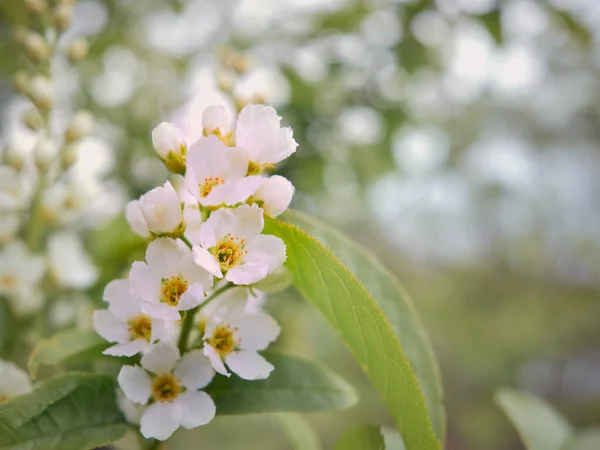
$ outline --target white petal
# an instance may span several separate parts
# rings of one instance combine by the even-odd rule
[[[205,206],[217,206],[223,204],[232,205],[242,200],[238,200],[237,191],[237,184],[238,180],[229,180],[224,183],[214,187],[211,192],[200,200],[200,203]]]
[[[147,372],[138,366],[130,366],[126,365],[121,368],[118,377],[118,381],[119,385],[125,394],[131,401],[142,404],[146,404],[151,395],[151,390],[152,382],[150,377]]]
[[[209,359],[212,366],[217,372],[221,374],[226,376],[230,376],[230,374],[227,370],[219,354],[216,349],[209,344],[205,343],[203,349],[203,354]]]
[[[207,393],[200,391],[188,391],[177,398],[176,402],[181,405],[183,409],[183,413],[181,421],[181,426],[185,428],[190,429],[207,424],[215,418],[216,408],[213,400]]]
[[[141,309],[143,313],[149,316],[154,319],[169,321],[177,321],[181,319],[178,309],[174,306],[164,303],[149,303],[145,302],[141,304]]]
[[[182,256],[179,269],[181,276],[190,283],[201,285],[206,290],[211,289],[213,282],[213,276],[207,271],[199,266],[194,260],[194,253],[186,247],[182,252]]]
[[[231,325],[237,328],[236,337],[240,337],[240,347],[244,350],[263,350],[272,342],[276,339],[280,332],[280,328],[276,321],[269,315],[262,313],[244,315],[231,321]]]
[[[197,203],[193,204],[186,203],[184,207],[184,215],[186,227],[185,235],[192,244],[199,244],[200,234],[200,230],[203,223],[202,216]]]
[[[208,178],[220,178],[227,179],[229,174],[228,147],[215,136],[211,135],[196,142],[190,149],[187,159],[187,169],[192,170],[198,184],[204,184],[204,180]]]
[[[106,349],[103,353],[107,355],[116,356],[123,356],[130,357],[138,353],[143,351],[148,348],[150,344],[146,340],[142,339],[137,339],[132,341],[125,343],[115,345]]]
[[[158,303],[160,300],[160,294],[161,280],[153,274],[148,265],[140,261],[136,261],[132,265],[129,276],[133,289],[138,292],[142,299],[146,302]]]
[[[178,269],[181,258],[181,251],[175,240],[168,238],[161,238],[153,241],[149,244],[146,253],[146,260],[153,273],[161,277],[171,276]]]
[[[28,374],[13,363],[9,361],[0,360],[0,393],[5,394],[11,397],[27,393],[33,388]]]
[[[263,183],[263,177],[255,175],[246,177],[238,181],[235,186],[235,190],[230,196],[227,203],[233,205],[241,202],[243,203],[247,201],[249,197],[254,196],[257,191]]]
[[[202,113],[202,123],[205,133],[210,134],[218,129],[223,136],[229,132],[229,125],[231,121],[227,112],[221,105],[211,105]]]
[[[180,357],[179,349],[175,345],[168,343],[161,343],[154,344],[149,351],[141,358],[141,365],[147,370],[157,374],[164,374],[170,372],[175,366]]]
[[[95,310],[93,316],[93,323],[95,331],[103,338],[109,342],[113,342],[124,343],[129,341],[129,336],[128,327],[126,323],[117,319],[112,313],[107,310]]]
[[[265,278],[268,274],[268,268],[266,264],[253,262],[249,262],[232,268],[227,273],[225,277],[227,280],[237,285],[249,285],[257,282]]]
[[[239,114],[235,132],[236,140],[236,145],[248,152],[252,161],[259,163],[266,163],[273,164],[278,162],[295,152],[297,144],[293,138],[292,132],[290,128],[280,128],[280,119],[275,110],[271,106],[249,104],[245,106]]]
[[[177,307],[178,310],[182,311],[186,311],[195,307],[202,303],[205,299],[204,290],[202,286],[198,284],[191,284],[185,292],[180,298]]]
[[[218,278],[222,278],[223,276],[218,262],[214,256],[205,249],[197,245],[193,246],[193,259],[196,264],[205,270],[212,275]]]
[[[141,205],[139,200],[133,200],[128,203],[126,207],[125,215],[128,222],[132,230],[141,237],[148,238],[150,237],[150,232],[147,225],[146,221],[142,213],[141,209]]]
[[[152,438],[163,441],[169,438],[180,426],[183,413],[183,407],[177,402],[170,403],[168,402],[163,403],[159,402],[148,407],[141,418],[140,429],[142,435],[148,439]]]
[[[140,298],[132,291],[132,287],[130,281],[126,279],[116,279],[108,283],[104,290],[103,297],[109,304],[109,310],[118,318],[125,321],[140,312]]]
[[[140,197],[140,205],[141,211],[145,219],[149,230],[156,233],[169,233],[175,230],[179,225],[183,219],[183,213],[181,209],[181,203],[177,194],[171,183],[167,181],[164,185],[153,189]]]
[[[261,233],[264,226],[263,210],[256,205],[243,205],[236,208],[231,211],[234,218],[233,225],[229,231],[232,235],[245,240],[248,241]],[[226,233],[220,236],[224,236]]]
[[[240,377],[244,379],[251,380],[266,379],[274,368],[275,367],[257,353],[252,351],[239,351],[230,354],[226,357],[225,361],[232,372],[236,373]]]
[[[213,247],[226,235],[232,231],[236,220],[231,210],[227,208],[222,208],[212,213],[205,223],[203,225],[201,229],[200,243],[203,248],[208,249]]]
[[[259,235],[250,240],[245,246],[244,248],[247,252],[243,260],[248,263],[252,262],[257,263],[261,263],[266,265],[269,273],[282,265],[286,259],[286,246],[282,239],[278,237],[270,235]]]
[[[265,179],[255,192],[253,197],[264,202],[262,207],[264,210],[266,215],[273,217],[278,216],[286,210],[291,202],[295,189],[292,183],[284,177],[276,175]]]
[[[153,318],[152,321],[151,337],[151,341],[154,342],[158,340],[168,340],[170,333],[169,327],[165,321],[160,319]],[[172,321],[168,323],[173,323]]]
[[[214,370],[209,359],[205,356],[201,350],[197,349],[186,353],[176,366],[174,372],[176,376],[187,389],[194,390],[200,389],[209,384],[215,374]]]
[[[84,248],[82,240],[78,235],[71,232],[62,231],[51,235],[48,241],[48,252],[52,273],[57,282],[61,285],[65,287],[77,289],[84,289],[89,287],[97,280],[99,273],[97,268],[93,263],[89,255]]]

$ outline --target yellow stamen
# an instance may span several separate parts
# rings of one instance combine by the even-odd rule
[[[152,390],[154,399],[161,402],[169,402],[175,399],[180,393],[182,389],[181,385],[172,373],[161,375],[156,377],[153,383]]]
[[[188,288],[188,282],[180,276],[174,276],[168,279],[162,279],[161,296],[161,302],[163,302],[173,306],[177,306],[181,296],[185,293]]]
[[[239,344],[235,339],[235,331],[237,331],[237,328],[233,328],[228,324],[226,325],[220,325],[215,328],[212,334],[212,337],[208,339],[208,343],[217,350],[219,354],[223,357],[233,352]]]
[[[136,316],[128,321],[129,329],[128,329],[131,339],[135,339],[140,338],[144,339],[150,343],[152,328],[152,323],[151,318],[144,314],[139,314],[141,315]]]

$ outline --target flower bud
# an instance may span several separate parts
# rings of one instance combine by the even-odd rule
[[[77,146],[73,144],[69,144],[61,151],[60,158],[61,165],[64,170],[68,169],[77,161],[78,151]]]
[[[140,210],[147,224],[148,229],[154,236],[167,236],[172,238],[176,238],[182,235],[186,229],[181,204],[177,193],[168,180],[164,185],[153,189],[140,197]]]
[[[68,126],[65,132],[65,140],[68,144],[79,140],[90,134],[94,126],[94,117],[89,111],[81,110],[75,113]]]
[[[55,7],[53,11],[52,17],[55,29],[59,32],[66,30],[70,26],[71,22],[73,9],[70,5],[63,4]]]
[[[171,123],[165,122],[161,122],[152,132],[152,141],[155,150],[163,161],[166,167],[173,173],[184,174],[186,169],[186,163],[187,145],[178,127]]]
[[[43,127],[44,122],[42,117],[38,110],[30,106],[25,112],[22,119],[24,124],[31,130],[36,131]]]
[[[56,158],[58,151],[57,147],[52,140],[46,138],[42,138],[37,144],[34,148],[34,156],[36,167],[41,171],[47,171],[50,167],[52,163]]]
[[[67,51],[69,59],[73,62],[77,62],[81,60],[86,57],[89,49],[89,44],[86,38],[78,38],[72,42],[69,46]]]
[[[29,85],[29,76],[26,72],[21,70],[16,72],[14,76],[14,84],[16,91],[23,94],[27,93]]]
[[[216,134],[225,135],[227,132],[226,128],[228,127],[229,119],[227,112],[222,106],[214,105],[205,109],[202,116],[203,132],[205,136]]]
[[[16,147],[12,145],[5,146],[4,153],[3,162],[8,165],[15,168],[17,170],[21,170],[25,164],[25,154]]]
[[[25,0],[25,5],[27,9],[31,12],[36,13],[40,13],[44,12],[47,8],[47,1],[45,0]]]
[[[40,62],[48,58],[50,53],[49,47],[44,38],[40,35],[34,32],[28,32],[24,39],[23,44],[25,51],[27,55],[32,61],[36,62]]]
[[[35,75],[30,81],[28,94],[33,103],[41,110],[48,111],[52,109],[53,101],[53,89],[50,80],[46,77],[42,75]]]

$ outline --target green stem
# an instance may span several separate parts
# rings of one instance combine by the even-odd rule
[[[183,235],[182,235],[179,237],[191,250],[193,246],[189,239],[187,238]]]
[[[187,349],[188,342],[191,331],[193,327],[194,319],[195,316],[199,310],[207,305],[215,299],[221,294],[235,285],[228,283],[217,289],[201,304],[194,308],[188,311],[186,315],[182,325],[181,332],[178,344],[179,350],[182,355]]]

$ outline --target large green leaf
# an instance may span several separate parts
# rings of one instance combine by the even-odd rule
[[[83,360],[89,357],[98,356],[109,344],[93,331],[83,331],[75,329],[61,332],[48,339],[42,341],[36,346],[29,359],[28,366],[31,376],[36,379],[40,367],[44,365],[53,366]]]
[[[542,399],[528,393],[509,389],[502,389],[496,393],[495,398],[496,402],[503,410],[515,427],[528,450],[560,450],[572,433],[572,427],[552,406]]]
[[[56,377],[26,395],[20,396],[0,405],[0,450],[82,450],[108,444],[122,437],[128,429],[115,401],[115,379],[106,376],[89,374],[70,373]]]
[[[428,415],[426,401],[409,360],[389,321],[380,307],[357,277],[327,248],[296,226],[274,219],[266,218],[264,232],[281,237],[286,244],[288,257],[286,263],[292,274],[295,286],[303,296],[317,307],[344,341],[388,407],[404,439],[408,450],[420,450],[439,449],[440,445],[434,432]]]
[[[281,424],[283,429],[294,449],[299,450],[321,450],[321,445],[318,436],[315,431],[305,419],[301,415],[292,413],[282,413],[275,415]]]
[[[600,429],[590,429],[575,433],[574,435],[567,440],[561,448],[561,450],[596,450],[600,449]]]
[[[357,393],[346,381],[329,369],[319,363],[295,356],[265,352],[266,359],[274,365],[275,369],[267,379],[248,381],[233,375],[229,377],[216,377],[206,390],[215,402],[218,414],[225,415],[282,412],[312,412],[346,408],[354,405],[357,400]]]
[[[371,425],[361,425],[350,430],[343,435],[336,445],[334,450],[385,450],[385,443],[379,427]]]
[[[287,212],[283,217],[285,221],[295,224],[330,248],[346,267],[362,282],[386,315],[410,362],[425,396],[430,419],[439,440],[443,442],[445,438],[445,411],[443,405],[443,392],[440,371],[431,345],[427,338],[409,297],[392,273],[373,255],[333,228],[313,218],[293,212]]]

